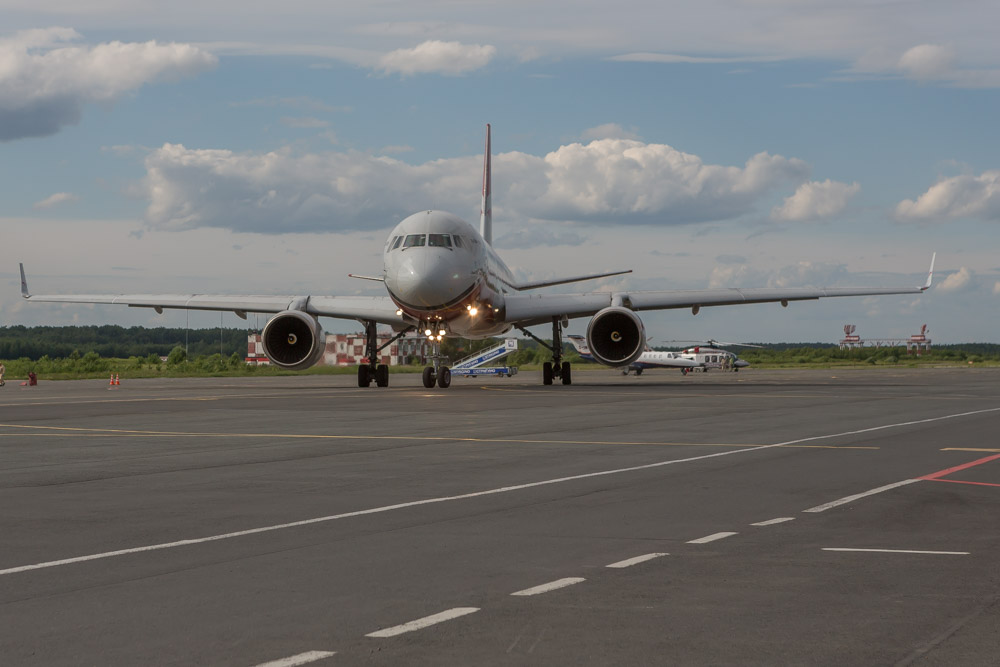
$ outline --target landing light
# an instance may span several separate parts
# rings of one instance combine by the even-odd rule
[[[476,316],[478,312],[478,309],[472,306],[469,310],[469,314],[472,316]]]
[[[425,335],[429,337],[432,337],[433,333],[433,331],[429,328],[425,330]]]
[[[439,337],[442,336],[443,336],[446,334],[446,330],[442,328],[442,329],[439,330]]]
[[[396,314],[398,316],[402,316],[403,312],[403,310],[401,309],[397,309]]]

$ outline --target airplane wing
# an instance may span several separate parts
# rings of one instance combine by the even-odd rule
[[[313,315],[345,319],[370,320],[384,324],[403,326],[407,324],[396,312],[397,308],[388,296],[299,296],[196,294],[73,294],[33,295],[28,291],[23,264],[20,264],[21,294],[24,299],[37,302],[112,304],[151,308],[161,313],[163,309],[177,309],[223,311],[231,311],[244,318],[247,313],[276,313],[292,309],[302,310]]]
[[[589,316],[608,306],[623,306],[636,311],[689,308],[695,313],[703,307],[774,302],[779,302],[786,306],[788,302],[834,297],[904,294],[920,294],[931,287],[935,253],[924,285],[915,287],[803,288],[727,288],[696,290],[630,291],[546,295],[542,294],[513,294],[506,297],[506,322],[520,326],[529,326],[551,322],[553,317],[580,317]]]

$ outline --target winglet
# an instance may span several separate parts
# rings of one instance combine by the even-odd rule
[[[23,263],[19,263],[20,271],[20,282],[21,293],[22,297],[26,299],[30,297],[30,293],[28,291]]]
[[[936,257],[936,252],[932,254],[932,258],[927,278],[925,285],[921,289],[921,291],[926,291],[931,287],[933,275],[934,265]]]

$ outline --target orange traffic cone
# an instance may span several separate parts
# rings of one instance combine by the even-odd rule
[[[115,386],[120,385],[119,374],[116,373],[115,375],[114,384],[117,385]]]
[[[109,386],[113,386],[115,385],[115,381],[114,374],[111,374],[109,382]]]

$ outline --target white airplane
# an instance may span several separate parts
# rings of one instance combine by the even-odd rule
[[[687,358],[676,352],[658,351],[649,349],[647,345],[643,352],[630,364],[622,366],[622,373],[626,375],[633,370],[637,375],[641,375],[644,370],[651,368],[679,368],[684,375],[691,370],[702,366],[702,362],[693,359]],[[590,361],[595,361],[585,337],[578,335],[568,335],[568,339],[583,360]]]
[[[359,320],[365,327],[367,363],[358,367],[358,386],[389,386],[389,367],[377,364],[378,352],[393,341],[378,346],[376,325],[390,325],[399,337],[415,330],[438,342],[446,335],[477,339],[505,334],[513,328],[534,339],[551,351],[553,360],[543,364],[543,384],[550,385],[556,377],[571,385],[571,367],[562,357],[562,331],[571,318],[590,317],[585,336],[594,361],[613,367],[629,366],[641,356],[646,346],[645,330],[638,313],[645,310],[689,308],[694,315],[703,307],[753,303],[798,301],[832,297],[922,293],[931,286],[933,266],[923,287],[823,288],[735,288],[688,290],[636,291],[627,290],[553,294],[530,293],[535,289],[631,272],[617,271],[519,283],[492,247],[491,180],[491,135],[487,124],[480,230],[448,212],[430,210],[420,211],[402,220],[391,232],[384,247],[382,274],[374,277],[352,276],[383,282],[386,296],[333,296],[311,295],[273,296],[208,294],[29,294],[22,263],[20,288],[24,299],[35,302],[100,303],[152,308],[161,314],[164,308],[231,311],[244,319],[249,312],[273,314],[262,332],[262,348],[272,364],[287,369],[304,369],[317,363],[325,347],[319,317]],[[449,387],[451,371],[436,358],[433,366],[423,369],[424,387]],[[528,327],[544,324],[552,326],[551,344],[526,331]]]

